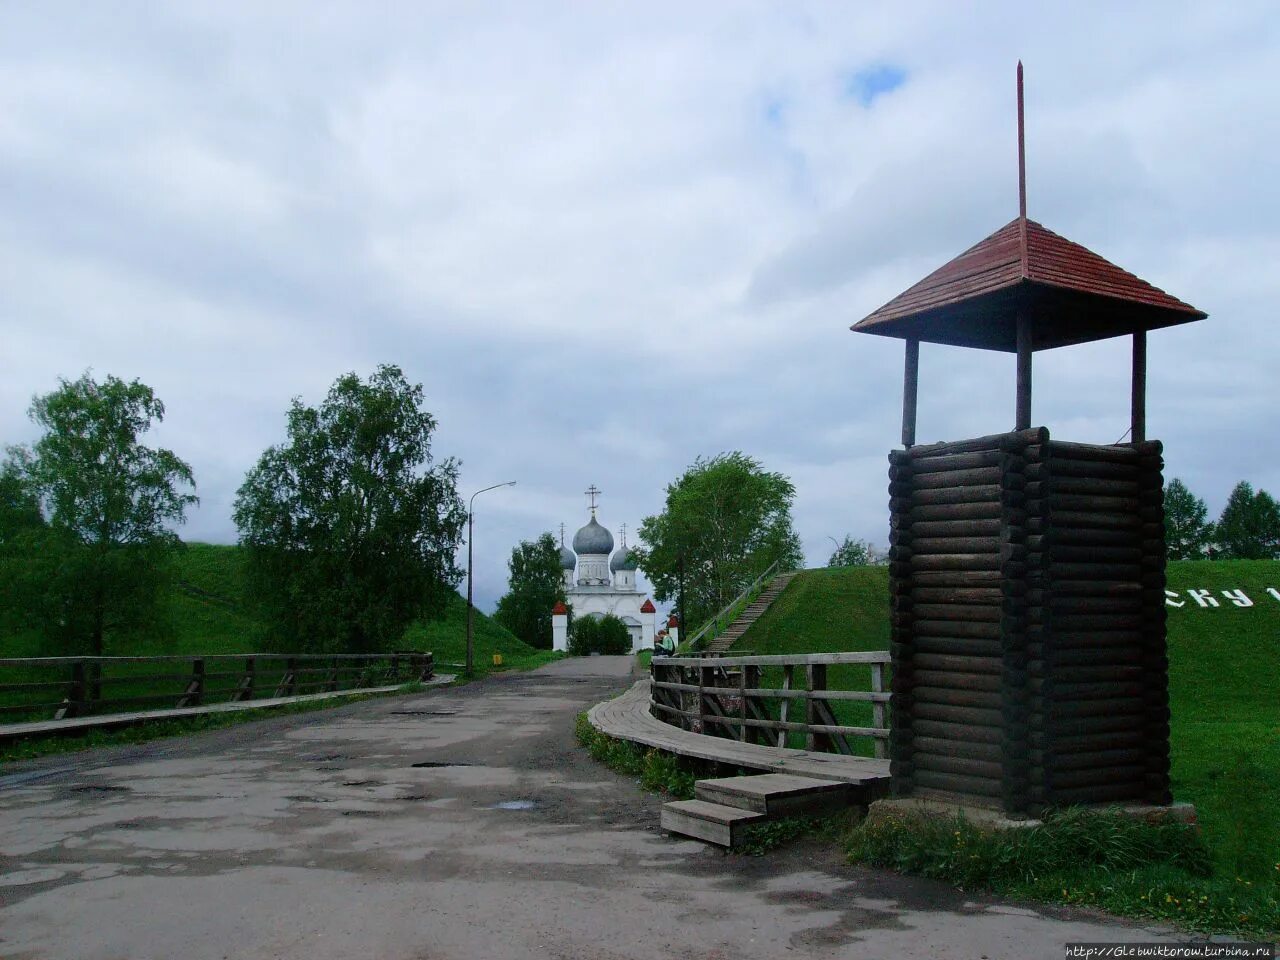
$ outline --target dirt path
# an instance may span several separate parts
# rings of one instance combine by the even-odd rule
[[[79,960],[376,958],[382,960],[854,957],[1061,958],[1066,940],[1162,939],[1159,934],[1076,913],[1037,911],[989,902],[937,885],[847,866],[830,850],[808,843],[762,859],[726,855],[695,842],[673,840],[658,829],[659,798],[590,761],[572,740],[573,717],[587,706],[628,686],[629,658],[593,658],[555,663],[534,673],[497,677],[461,688],[379,700],[136,747],[109,749],[5,769],[0,776],[0,957]]]

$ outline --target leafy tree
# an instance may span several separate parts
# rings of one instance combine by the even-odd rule
[[[4,472],[2,533],[11,561],[20,559],[23,574],[9,599],[24,606],[31,620],[63,648],[103,654],[108,637],[155,624],[159,592],[169,575],[168,562],[179,541],[170,526],[184,522],[186,508],[197,502],[191,468],[171,451],[146,447],[138,439],[164,417],[164,406],[149,387],[136,380],[128,383],[110,376],[98,384],[87,373],[75,381],[61,380],[59,389],[34,399],[29,415],[45,432],[32,448],[14,447]],[[35,503],[40,520],[31,511]]]
[[[856,540],[847,534],[828,560],[827,567],[858,566],[869,565],[875,562],[875,556],[874,549],[868,541]]]
[[[604,655],[625,655],[631,652],[631,640],[626,624],[618,616],[611,614],[600,616],[586,616],[578,618],[573,621],[568,643],[568,652],[575,656],[585,656],[595,652]]]
[[[1195,559],[1205,557],[1213,532],[1213,525],[1207,522],[1207,507],[1204,501],[1193,494],[1180,479],[1174,478],[1167,486],[1164,493],[1164,506],[1167,555],[1169,559]]]
[[[409,384],[399,367],[382,364],[366,382],[352,372],[337,378],[320,407],[308,407],[295,397],[287,416],[287,442],[267,449],[239,489],[233,514],[247,550],[248,596],[272,631],[271,641],[288,650],[367,652],[390,648],[414,618],[439,615],[463,574],[454,561],[466,514],[456,490],[458,464],[451,457],[432,466],[431,439],[437,421],[423,408],[423,386]]]
[[[40,556],[47,555],[46,544],[48,529],[40,509],[39,499],[21,471],[15,458],[0,465],[0,627],[19,629],[29,626],[37,619],[33,615],[43,577],[31,577],[32,567]]]
[[[1222,557],[1244,559],[1275,559],[1280,557],[1280,506],[1266,491],[1260,490],[1255,493],[1249,482],[1241,481],[1232,491],[1214,531]]]
[[[556,603],[566,600],[558,545],[550,533],[544,533],[535,541],[523,541],[514,549],[508,562],[509,574],[508,591],[498,602],[495,618],[525,643],[536,648],[549,649],[552,644],[551,612]]]
[[[681,560],[684,568],[686,617],[690,624],[701,623],[722,608],[776,560],[785,570],[801,564],[801,544],[792,527],[791,508],[795,492],[793,483],[784,474],[765,471],[756,460],[738,451],[706,459],[698,458],[679,479],[667,486],[664,512],[643,519],[639,533],[647,546],[633,551],[652,584],[658,600],[674,599],[679,591]]]

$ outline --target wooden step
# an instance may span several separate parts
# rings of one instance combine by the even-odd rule
[[[741,839],[741,832],[747,825],[765,820],[764,814],[695,799],[665,803],[661,811],[661,827],[671,832],[731,848]]]
[[[847,808],[853,800],[850,784],[788,774],[763,774],[704,780],[695,783],[695,795],[697,799],[770,817],[826,815]]]

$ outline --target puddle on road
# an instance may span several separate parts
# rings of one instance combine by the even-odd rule
[[[411,764],[411,768],[437,768],[468,767],[473,765],[465,762],[431,761],[424,761]]]
[[[388,712],[394,716],[422,716],[445,717],[455,716],[457,711],[433,710],[396,710]]]
[[[69,792],[87,794],[99,794],[128,792],[129,788],[125,786],[104,784],[84,784],[75,786],[69,788]]]
[[[516,800],[503,801],[490,806],[489,809],[516,811],[535,809],[538,805],[536,801],[521,799]]]
[[[369,779],[362,780],[343,781],[341,786],[348,787],[362,787],[380,784],[380,781]]]

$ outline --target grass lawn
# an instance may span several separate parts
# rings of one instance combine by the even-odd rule
[[[1266,588],[1280,589],[1280,561],[1176,561],[1168,566],[1168,584],[1184,607],[1169,607],[1168,632],[1170,668],[1172,775],[1175,798],[1196,804],[1205,836],[1220,869],[1255,876],[1275,872],[1280,859],[1280,643],[1280,602]],[[888,646],[888,575],[885,567],[849,567],[803,571],[733,648],[758,654],[883,650]],[[829,684],[851,689],[867,689],[866,671],[850,667],[830,671]],[[1186,595],[1189,589],[1210,590],[1219,606],[1201,607]],[[1243,589],[1254,606],[1239,607],[1221,595],[1223,590]]]

